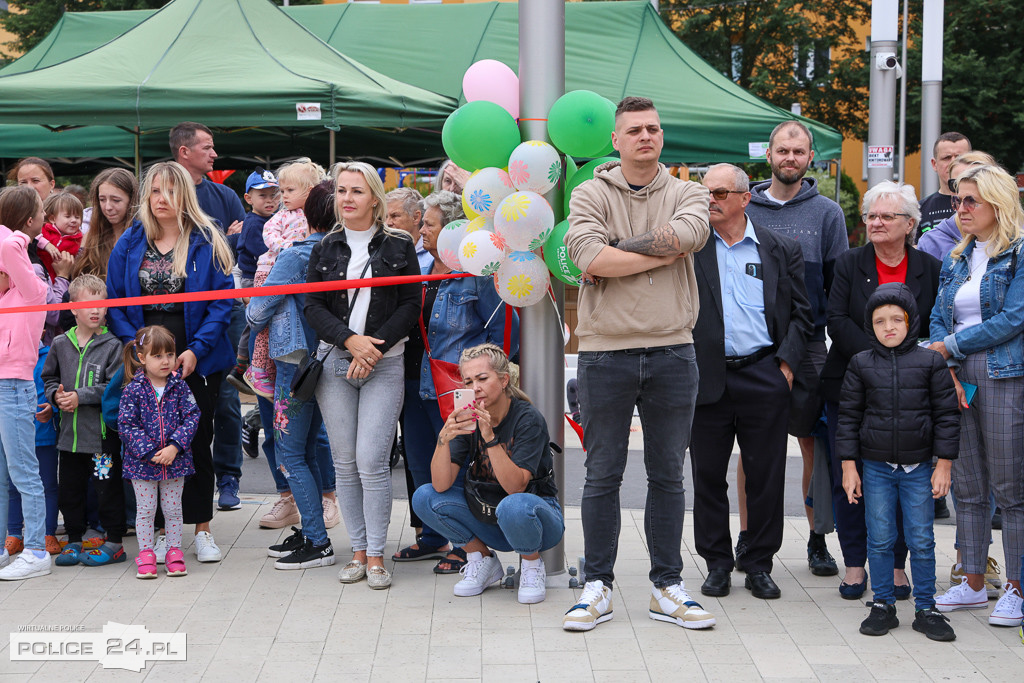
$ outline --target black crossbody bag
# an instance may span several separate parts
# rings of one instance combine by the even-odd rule
[[[472,461],[465,475],[464,489],[466,502],[474,517],[480,522],[494,525],[498,523],[496,512],[497,506],[508,494],[500,483],[473,479],[472,474]],[[547,483],[554,477],[553,469],[549,469],[543,476],[532,478],[525,492],[535,494],[541,485]],[[478,429],[475,435],[476,443],[475,453],[479,456],[482,437]],[[552,443],[548,443],[549,450],[553,447],[558,448]]]

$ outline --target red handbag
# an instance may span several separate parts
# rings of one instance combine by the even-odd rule
[[[454,409],[454,390],[465,388],[465,384],[461,375],[458,363],[440,360],[431,357],[427,332],[424,321],[424,314],[422,309],[425,302],[426,286],[424,285],[421,295],[421,314],[419,318],[419,324],[435,390],[442,420],[446,420]],[[508,355],[511,343],[511,324],[512,308],[506,304],[505,309],[504,352]]]

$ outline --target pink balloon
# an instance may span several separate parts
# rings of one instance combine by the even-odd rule
[[[473,63],[467,70],[463,79],[463,92],[467,102],[481,100],[493,102],[507,110],[517,120],[519,116],[519,83],[517,75],[510,67],[500,61],[489,59],[485,59]]]

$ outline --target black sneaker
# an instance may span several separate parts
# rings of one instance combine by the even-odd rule
[[[331,565],[335,564],[335,557],[330,541],[320,546],[315,546],[309,539],[305,539],[301,548],[282,558],[277,560],[274,565],[275,569],[287,570],[312,568]]]
[[[937,641],[951,641],[955,640],[956,636],[952,628],[949,624],[949,619],[934,608],[917,610],[914,621],[912,625],[913,630],[923,633],[927,638]]]
[[[838,568],[835,560],[828,551],[824,535],[818,534],[812,531],[807,544],[808,563],[811,573],[817,576],[834,576],[838,574]]]
[[[735,547],[735,567],[738,571],[745,572],[746,570],[743,564],[743,556],[747,551],[748,547],[747,532],[748,531],[742,530],[738,533],[737,541]]]
[[[883,603],[874,602],[870,604],[871,610],[868,616],[862,623],[859,629],[860,633],[865,635],[878,636],[886,635],[890,630],[899,626],[896,609],[895,605]]]
[[[243,376],[245,368],[237,364],[228,374],[225,379],[230,384],[240,393],[248,395],[256,395],[252,388],[245,380]]]
[[[934,503],[934,519],[947,519],[950,517],[950,513],[947,502],[945,497],[936,499]]]
[[[241,443],[243,451],[249,458],[257,458],[259,454],[259,435],[262,425],[258,408],[250,411],[244,417],[242,423],[242,432]]]
[[[282,558],[302,548],[304,542],[304,538],[301,529],[294,527],[290,527],[294,533],[287,537],[281,543],[268,547],[268,557]]]
[[[996,507],[991,522],[991,528],[994,530],[1002,530],[1002,512],[1000,507]]]

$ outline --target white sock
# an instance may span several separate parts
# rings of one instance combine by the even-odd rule
[[[542,558],[538,558],[534,560],[528,560],[524,558],[521,561],[522,567],[527,568],[537,568],[543,566],[543,562]]]

